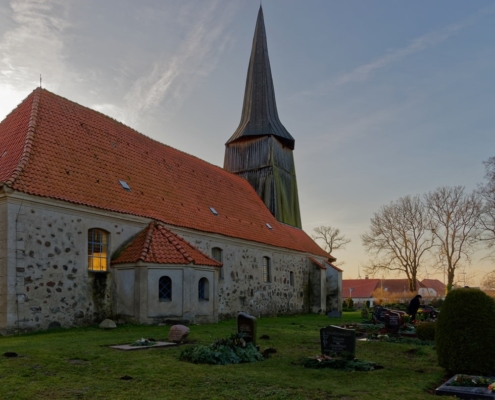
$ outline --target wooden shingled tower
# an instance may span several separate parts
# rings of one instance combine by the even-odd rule
[[[253,41],[247,76],[241,121],[238,127],[226,144],[224,167],[227,171],[234,173],[248,180],[269,209],[278,221],[301,228],[301,222],[293,152],[295,143],[294,139],[282,124],[278,116],[272,77],[268,53],[267,42],[262,8],[260,6]]]

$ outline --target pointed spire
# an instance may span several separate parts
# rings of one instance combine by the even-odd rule
[[[274,89],[268,53],[267,42],[262,7],[260,6],[253,41],[251,55],[248,70],[242,114],[240,124],[236,131],[228,141],[227,144],[249,136],[265,136],[272,135],[276,137],[283,143],[291,149],[294,149],[294,140],[279,119],[276,105]]]

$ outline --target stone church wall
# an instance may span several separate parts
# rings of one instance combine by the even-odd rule
[[[109,233],[109,253],[113,254],[123,243],[146,227],[148,219],[98,210],[72,204],[15,193],[7,201],[0,199],[0,226],[9,228],[0,230],[0,331],[7,326],[7,333],[17,330],[46,329],[52,321],[64,327],[84,325],[118,314],[116,296],[117,279],[113,277],[112,268],[109,273],[92,272],[87,270],[87,231],[92,228],[103,229]],[[310,302],[321,283],[314,281],[309,272],[314,267],[305,254],[213,234],[204,234],[191,230],[170,226],[169,228],[209,256],[214,246],[223,249],[223,280],[215,272],[214,311],[221,318],[233,317],[241,310],[257,316],[309,312],[313,311]],[[271,282],[263,283],[263,257],[269,257],[271,264]],[[210,314],[211,310],[200,310],[207,306],[202,304],[194,312],[197,316]],[[289,280],[293,272],[293,287]]]
[[[321,280],[314,285],[309,270],[314,267],[305,254],[249,242],[222,237],[218,235],[204,235],[176,228],[176,232],[207,255],[212,255],[212,248],[217,247],[223,249],[223,279],[219,279],[218,306],[219,317],[224,318],[236,316],[238,312],[244,311],[256,316],[264,316],[280,314],[290,314],[310,312],[309,299],[315,296],[313,292],[316,286],[317,296],[320,296]],[[271,271],[272,275],[270,283],[263,283],[263,257],[269,257],[271,262]],[[290,272],[294,273],[294,286],[290,286]]]
[[[87,266],[87,229],[100,228],[109,232],[109,249],[110,255],[126,240],[144,228],[148,221],[126,216],[127,221],[121,218],[115,213],[99,213],[85,207],[79,207],[59,202],[36,202],[13,199],[8,204],[9,225],[11,229],[9,246],[13,251],[14,256],[10,258],[7,266],[10,279],[14,282],[8,296],[9,307],[6,324],[0,325],[22,330],[37,329],[46,329],[52,321],[64,327],[82,325],[101,319],[112,314],[112,279],[110,273],[90,272]]]

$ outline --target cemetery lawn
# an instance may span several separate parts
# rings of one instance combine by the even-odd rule
[[[361,320],[358,312],[344,313],[343,319],[331,319],[321,315],[308,315],[258,319],[258,337],[268,335],[270,339],[257,341],[262,351],[270,346],[278,351],[270,359],[257,363],[221,366],[199,365],[178,361],[180,351],[191,344],[170,348],[140,350],[125,352],[112,349],[108,345],[132,343],[141,338],[152,338],[166,341],[169,327],[126,325],[107,331],[95,327],[52,331],[0,338],[0,399],[244,399],[343,399],[350,400],[383,399],[404,400],[433,399],[428,390],[438,386],[445,374],[438,365],[433,347],[376,342],[357,342],[356,357],[382,365],[384,369],[368,372],[348,372],[326,369],[307,369],[301,366],[302,359],[320,354],[319,329],[328,325]],[[190,342],[208,345],[216,338],[227,337],[236,332],[236,320],[227,320],[213,325],[190,325]],[[18,357],[8,358],[3,355],[7,352],[18,352]],[[126,376],[133,379],[124,380]]]

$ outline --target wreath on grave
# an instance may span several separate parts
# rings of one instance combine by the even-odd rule
[[[333,357],[325,355],[319,355],[313,358],[308,358],[303,361],[303,366],[306,368],[321,369],[328,368],[349,371],[371,371],[384,368],[384,367],[373,362],[362,360],[352,357],[352,355],[343,355],[339,357]]]
[[[236,333],[227,338],[215,340],[212,344],[207,346],[203,345],[188,347],[182,351],[179,356],[179,360],[199,364],[205,364],[220,365],[246,363],[261,361],[264,359],[252,342],[247,342],[243,339],[244,333]]]

